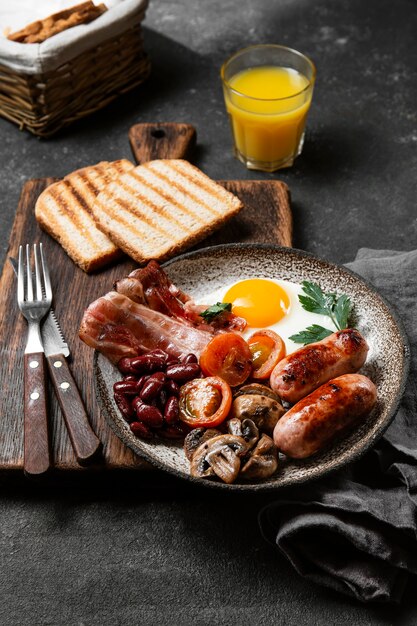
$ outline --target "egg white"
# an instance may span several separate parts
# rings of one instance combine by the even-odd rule
[[[306,311],[299,302],[298,295],[302,294],[302,286],[296,283],[284,280],[279,280],[267,279],[281,286],[286,292],[290,300],[290,305],[288,313],[280,321],[262,328],[272,330],[278,334],[283,340],[286,346],[287,355],[301,348],[303,344],[297,344],[288,338],[314,324],[320,325],[334,332],[337,330],[331,319],[327,316]],[[236,281],[214,291],[208,293],[196,299],[196,304],[203,304],[209,306],[223,301],[224,296],[231,287],[241,281]],[[260,327],[253,327],[248,325],[245,329],[242,334],[245,339],[249,338]]]

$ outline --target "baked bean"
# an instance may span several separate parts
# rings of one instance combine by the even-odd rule
[[[166,390],[162,389],[159,394],[158,398],[157,399],[157,407],[163,412],[167,401],[168,395]]]
[[[157,371],[163,369],[166,360],[160,356],[156,356],[148,354],[132,358],[124,357],[119,361],[118,366],[122,373],[131,374],[142,374]]]
[[[138,379],[137,386],[137,392],[139,395],[143,387],[146,382],[150,377],[150,375],[143,375]]]
[[[117,366],[120,371],[124,374],[133,374],[135,373],[132,367],[131,366],[131,361],[132,359],[128,357],[122,357],[118,362]]]
[[[132,401],[131,404],[134,411],[136,412],[136,411],[138,404],[143,404],[142,400],[141,400],[140,396],[136,396]]]
[[[154,436],[153,435],[152,431],[143,422],[135,421],[130,424],[130,428],[133,433],[134,434],[138,437],[145,439],[150,439]]]
[[[151,406],[143,403],[139,404],[139,402],[136,406],[136,412],[137,418],[145,423],[149,427],[157,429],[162,427],[163,423],[163,417],[161,411],[157,407]]]
[[[166,352],[160,349],[156,349],[146,354],[158,357],[164,360],[165,364],[166,363],[168,362],[170,357],[169,356]]]
[[[162,372],[156,372],[155,374],[151,375],[148,379],[143,385],[140,394],[141,399],[145,402],[151,401],[157,397],[161,391],[164,385],[165,381],[165,374]]]
[[[120,393],[126,395],[137,395],[138,391],[138,386],[137,381],[127,381],[123,380],[115,383],[113,387],[114,392]]]
[[[192,353],[190,353],[181,358],[181,362],[186,364],[191,363],[198,363],[198,359],[196,355]]]
[[[200,368],[197,363],[193,363],[183,364],[179,363],[171,366],[166,369],[166,373],[167,377],[173,379],[174,381],[185,382],[192,380],[200,375]]]
[[[126,397],[120,393],[116,392],[114,395],[114,399],[122,415],[128,422],[132,421],[132,420],[135,415],[135,410],[132,405]]]
[[[169,425],[160,431],[159,436],[170,439],[182,439],[188,433],[183,429],[181,424],[175,424],[173,425]]]
[[[164,419],[167,424],[171,425],[177,422],[179,418],[179,400],[175,395],[171,395],[166,402],[164,410]]]
[[[165,388],[170,395],[174,395],[178,396],[180,392],[180,389],[178,385],[175,381],[171,379],[167,379],[165,384]]]

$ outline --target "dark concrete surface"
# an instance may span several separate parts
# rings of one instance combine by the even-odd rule
[[[214,178],[279,178],[291,185],[296,246],[338,262],[350,261],[360,246],[406,250],[416,247],[417,203],[417,6],[414,0],[338,0],[224,1],[151,0],[145,27],[146,46],[153,58],[153,75],[147,84],[93,117],[74,126],[52,140],[42,142],[0,119],[0,203],[1,263],[5,260],[8,236],[21,186],[27,178],[60,175],[98,160],[131,157],[126,133],[132,123],[143,121],[187,121],[197,126],[199,143],[195,162]],[[42,487],[5,478],[0,485],[0,625],[43,625],[184,624],[381,625],[417,624],[417,601],[412,583],[401,607],[364,606],[302,580],[261,538],[257,525],[257,511],[270,497],[227,497],[183,486],[156,473],[150,476],[124,475],[63,480]],[[311,56],[319,70],[304,152],[291,170],[270,174],[248,172],[232,157],[230,135],[219,80],[219,66],[228,55],[245,45],[266,42],[287,44]]]

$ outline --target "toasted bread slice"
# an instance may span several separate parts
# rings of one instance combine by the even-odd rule
[[[100,191],[114,179],[134,167],[130,161],[123,159],[115,162],[102,162],[94,166],[87,167],[71,173],[62,180],[47,187],[38,198],[35,208],[35,215],[40,226],[60,243],[74,262],[87,272],[96,270],[115,260],[121,256],[121,252],[117,247],[102,231],[98,229],[91,213],[91,207]]]
[[[138,262],[142,263],[152,259],[163,260],[175,255],[202,240],[240,211],[243,206],[238,198],[213,181],[194,166],[183,160],[155,160],[136,167],[122,175],[105,187],[97,197],[92,207],[92,212],[100,229],[110,237],[121,249]]]
[[[21,30],[8,35],[8,39],[21,43],[40,43],[53,36],[67,29],[81,24],[88,23],[94,20],[105,12],[107,8],[104,4],[96,5],[90,0],[61,11],[42,19],[29,24]]]

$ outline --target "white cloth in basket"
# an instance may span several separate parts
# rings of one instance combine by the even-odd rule
[[[22,74],[38,75],[51,71],[82,53],[100,44],[109,38],[122,33],[143,19],[144,12],[149,0],[102,0],[109,10],[88,24],[82,24],[68,29],[39,44],[22,44],[8,40],[6,35],[10,32],[15,32],[31,22],[44,18],[65,8],[79,4],[83,0],[15,0],[11,3],[0,0],[0,64],[8,67]],[[94,0],[94,4],[99,4],[101,0]]]

